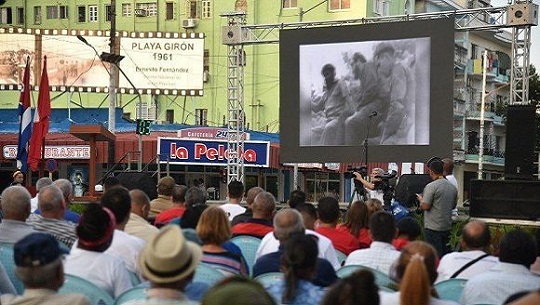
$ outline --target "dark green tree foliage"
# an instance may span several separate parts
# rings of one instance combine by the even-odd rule
[[[536,141],[535,150],[540,152],[540,77],[537,72],[535,67],[532,65],[530,65],[529,72],[530,77],[529,82],[529,98],[532,104],[536,106]]]

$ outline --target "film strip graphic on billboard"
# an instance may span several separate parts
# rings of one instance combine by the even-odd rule
[[[32,69],[31,82],[33,90],[37,90],[36,76],[40,75],[42,57],[48,56],[48,74],[51,91],[90,92],[107,93],[109,89],[111,64],[102,60],[99,55],[110,52],[110,32],[94,30],[56,30],[9,28],[1,28],[0,33],[0,90],[20,90],[26,59],[30,55]],[[134,87],[142,94],[153,94],[203,96],[204,52],[204,33],[137,32],[117,31],[117,47],[123,59],[118,64],[129,78],[133,85],[120,73],[118,73],[118,93],[136,94]]]

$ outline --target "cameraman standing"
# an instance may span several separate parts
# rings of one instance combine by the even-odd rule
[[[371,172],[370,177],[370,181],[368,181],[363,177],[361,173],[355,171],[353,172],[355,179],[361,182],[365,189],[368,194],[368,198],[374,198],[384,202],[384,198],[383,182],[381,176],[385,174],[384,170],[380,168],[374,168]]]

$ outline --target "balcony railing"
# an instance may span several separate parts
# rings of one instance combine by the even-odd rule
[[[483,162],[490,163],[497,165],[504,165],[504,151],[493,150],[485,147],[483,157]],[[465,154],[464,159],[468,161],[479,161],[478,148],[470,148],[465,151]]]

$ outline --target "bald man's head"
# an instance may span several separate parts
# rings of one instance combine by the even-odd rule
[[[148,196],[144,191],[138,189],[134,189],[130,191],[129,190],[129,194],[131,199],[131,213],[133,213],[147,219],[150,208],[150,200]]]
[[[298,211],[294,209],[287,208],[281,210],[277,212],[274,218],[273,224],[274,228],[274,235],[281,243],[286,241],[291,235],[296,234],[303,234],[305,231],[303,220],[301,215]]]
[[[465,225],[462,230],[462,247],[468,250],[481,250],[485,248],[490,244],[491,238],[489,229],[488,225],[484,222],[479,220],[472,220]]]

